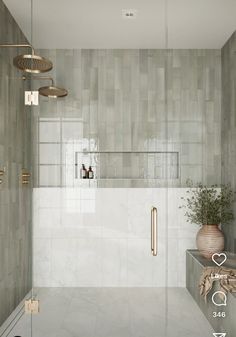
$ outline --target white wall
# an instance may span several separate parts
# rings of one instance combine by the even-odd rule
[[[41,287],[98,287],[113,286],[117,287],[144,286],[185,286],[185,251],[189,248],[195,248],[195,238],[198,227],[187,223],[183,215],[183,211],[178,208],[181,203],[180,197],[185,193],[185,189],[176,188],[167,190],[163,188],[122,189],[64,188],[35,188],[34,196],[34,286]],[[150,250],[150,211],[153,204],[158,210],[158,257],[152,257]],[[167,215],[166,210],[168,210],[168,225],[167,222]],[[168,270],[168,277],[165,271]]]

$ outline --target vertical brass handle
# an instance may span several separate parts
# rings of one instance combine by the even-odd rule
[[[151,212],[151,252],[153,256],[157,256],[157,209],[156,207],[152,207]]]

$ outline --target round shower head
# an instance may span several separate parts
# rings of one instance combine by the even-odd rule
[[[45,86],[40,88],[39,89],[39,94],[43,96],[53,98],[64,97],[68,95],[68,91],[66,89],[57,87],[55,86]]]
[[[19,70],[30,73],[43,73],[49,71],[53,68],[53,65],[51,61],[43,57],[33,54],[34,55],[27,54],[25,55],[19,55],[14,58],[13,63]]]

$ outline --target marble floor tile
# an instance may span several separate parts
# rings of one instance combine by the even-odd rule
[[[188,292],[185,288],[100,288],[41,288],[35,289],[36,296],[40,299],[41,307],[40,314],[32,316],[32,321],[30,319],[30,315],[24,315],[19,321],[7,337],[21,336],[28,337],[141,337],[188,337],[211,336],[213,331],[211,327]],[[30,329],[31,323],[32,322],[32,332]]]

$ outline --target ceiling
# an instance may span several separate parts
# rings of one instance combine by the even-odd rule
[[[35,48],[120,48],[165,48],[165,0],[38,0],[33,0],[33,44]],[[236,29],[236,0],[168,0],[168,48],[203,48],[216,49],[221,48],[229,37]],[[31,0],[3,0],[27,37],[31,40]],[[122,9],[137,9],[137,19],[122,19]]]

